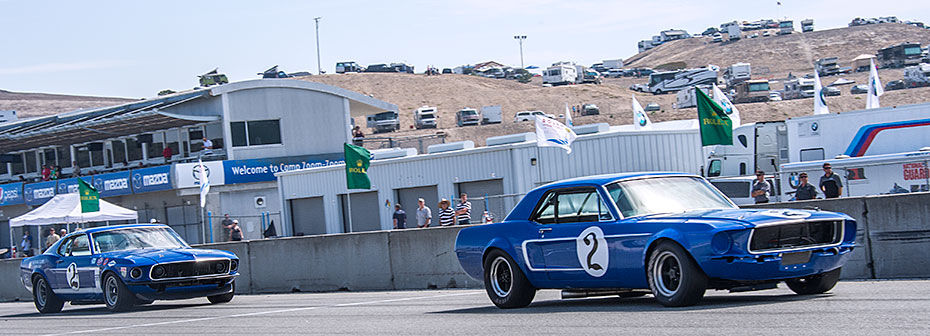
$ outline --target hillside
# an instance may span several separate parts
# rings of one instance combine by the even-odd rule
[[[22,93],[0,90],[0,110],[13,110],[17,111],[17,116],[22,119],[68,112],[80,109],[92,108],[109,106],[123,103],[133,101],[133,99],[102,97],[63,95],[39,93]]]

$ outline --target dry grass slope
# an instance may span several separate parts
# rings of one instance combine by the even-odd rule
[[[132,99],[103,97],[80,96],[37,93],[22,93],[0,90],[0,110],[15,110],[20,119],[63,113],[81,109],[103,107],[134,101]]]

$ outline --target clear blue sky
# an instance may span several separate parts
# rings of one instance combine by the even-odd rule
[[[544,65],[563,60],[589,65],[604,59],[626,58],[636,53],[636,42],[669,28],[683,28],[694,34],[727,21],[782,17],[798,20],[813,18],[817,29],[844,27],[854,17],[873,17],[894,15],[903,20],[930,21],[930,1],[899,0],[801,1],[757,1],[586,1],[582,0],[540,1],[515,0],[415,1],[174,1],[76,1],[0,0],[0,89],[21,92],[39,92],[122,97],[151,97],[162,89],[187,90],[197,85],[197,75],[217,67],[233,81],[259,78],[256,74],[277,63],[284,72],[317,71],[314,17],[320,17],[320,40],[323,70],[333,74],[335,61],[353,60],[363,64],[408,62],[420,72],[428,65],[447,67],[493,60],[519,67],[519,46],[513,35],[528,35],[524,45],[525,65]]]

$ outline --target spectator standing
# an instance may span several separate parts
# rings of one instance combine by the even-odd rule
[[[221,224],[223,228],[223,237],[230,237],[231,230],[233,226],[233,220],[229,218],[229,214],[227,212],[225,215],[224,213],[224,218],[221,222]]]
[[[417,228],[426,228],[430,226],[432,216],[431,215],[431,210],[425,206],[425,200],[422,198],[418,198],[418,208],[416,213],[417,223]]]
[[[51,170],[47,165],[43,165],[41,171],[42,180],[44,181],[48,181],[50,180]]]
[[[772,187],[769,182],[765,180],[765,174],[761,169],[756,172],[757,179],[753,183],[751,196],[754,197],[755,204],[769,203],[769,197]]]
[[[59,178],[60,174],[60,170],[61,170],[60,166],[52,166],[52,168],[50,174],[50,179],[52,180],[56,180]]]
[[[353,139],[353,144],[357,146],[362,146],[363,144],[364,133],[361,131],[360,126],[355,126],[353,129],[352,133]]]
[[[27,226],[25,232],[20,245],[21,250],[21,254],[26,257],[32,256],[32,238]]]
[[[808,181],[808,177],[807,173],[803,172],[799,174],[800,182],[795,194],[795,199],[799,201],[804,200],[809,200],[817,198],[817,189],[811,185]]]
[[[81,169],[75,160],[72,163],[73,172],[72,170],[72,176],[73,178],[80,177],[81,175]]]
[[[451,226],[455,224],[455,214],[451,207],[450,201],[446,199],[442,199],[438,204],[439,210],[439,222],[440,226]]]
[[[46,248],[50,247],[61,238],[56,232],[54,228],[50,228],[49,231],[48,235],[46,239]]]
[[[393,214],[393,229],[405,229],[406,219],[406,213],[402,209],[401,204],[397,203],[395,206],[395,211]]]
[[[243,236],[238,220],[233,220],[232,228],[230,230],[230,240],[233,241],[242,241],[243,237]]]
[[[173,151],[172,151],[171,147],[166,145],[164,149],[163,150],[162,154],[165,160],[165,163],[169,163],[173,155]]]
[[[63,229],[60,230],[59,236],[61,237],[65,237],[67,234],[67,230],[63,228]]]
[[[203,153],[204,155],[208,155],[212,154],[213,145],[212,141],[207,138],[208,137],[203,137],[202,142],[203,140]]]
[[[842,195],[843,185],[841,179],[838,175],[834,174],[832,170],[832,166],[830,163],[826,163],[822,166],[825,174],[821,177],[819,186],[821,190],[824,194],[825,198],[837,198]]]
[[[468,201],[466,193],[460,193],[460,202],[456,205],[457,225],[465,225],[470,224],[471,216],[472,204]]]

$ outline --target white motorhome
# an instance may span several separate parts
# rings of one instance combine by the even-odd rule
[[[710,65],[706,67],[672,71],[660,72],[654,72],[650,74],[648,91],[654,94],[661,94],[679,91],[695,85],[708,84],[716,84],[718,75],[718,70],[716,66]]]
[[[699,89],[711,97],[713,94],[713,90],[711,85],[698,85],[696,86],[691,86],[686,89],[678,91],[676,95],[676,102],[674,107],[678,109],[694,107],[696,106],[697,99],[696,96],[696,89]]]
[[[737,63],[725,68],[722,76],[728,88],[732,88],[736,84],[743,81],[751,79],[751,63]]]
[[[843,197],[856,196],[862,196],[930,191],[930,148],[924,148],[924,150],[898,153],[813,161],[784,164],[780,167],[781,184],[785,199],[793,199],[795,190],[799,184],[799,174],[804,171],[809,175],[809,183],[817,186],[823,173],[822,167],[823,163],[830,163],[834,172],[843,179]]]
[[[502,109],[500,105],[492,105],[490,106],[483,106],[480,113],[481,115],[481,124],[493,124],[502,122]]]
[[[735,21],[730,22],[721,25],[721,30],[727,32],[729,41],[735,41],[741,39],[741,30],[739,22]]]
[[[612,60],[603,60],[602,62],[603,66],[607,69],[619,69],[624,67],[624,63],[622,59],[614,59]]]
[[[429,128],[437,128],[438,120],[437,111],[435,107],[424,106],[415,110],[414,115],[415,121],[415,125],[416,129]]]
[[[814,23],[813,19],[806,19],[801,21],[802,32],[810,32],[814,31]]]
[[[793,21],[791,20],[782,20],[784,21],[780,21],[778,26],[780,30],[776,33],[779,35],[788,35],[793,33],[794,31]]]
[[[796,78],[784,82],[784,87],[782,95],[782,98],[786,100],[792,99],[809,98],[813,97],[814,93],[814,80],[805,78]]]
[[[845,112],[840,114],[813,115],[788,119],[784,121],[764,122],[743,125],[733,130],[733,145],[718,145],[705,147],[707,177],[748,175],[760,169],[768,173],[775,172],[782,164],[830,159],[842,155],[856,157],[912,151],[930,145],[930,103]]]
[[[543,84],[559,85],[574,84],[577,78],[577,71],[574,65],[568,62],[560,62],[554,64],[546,69],[543,73]]]

